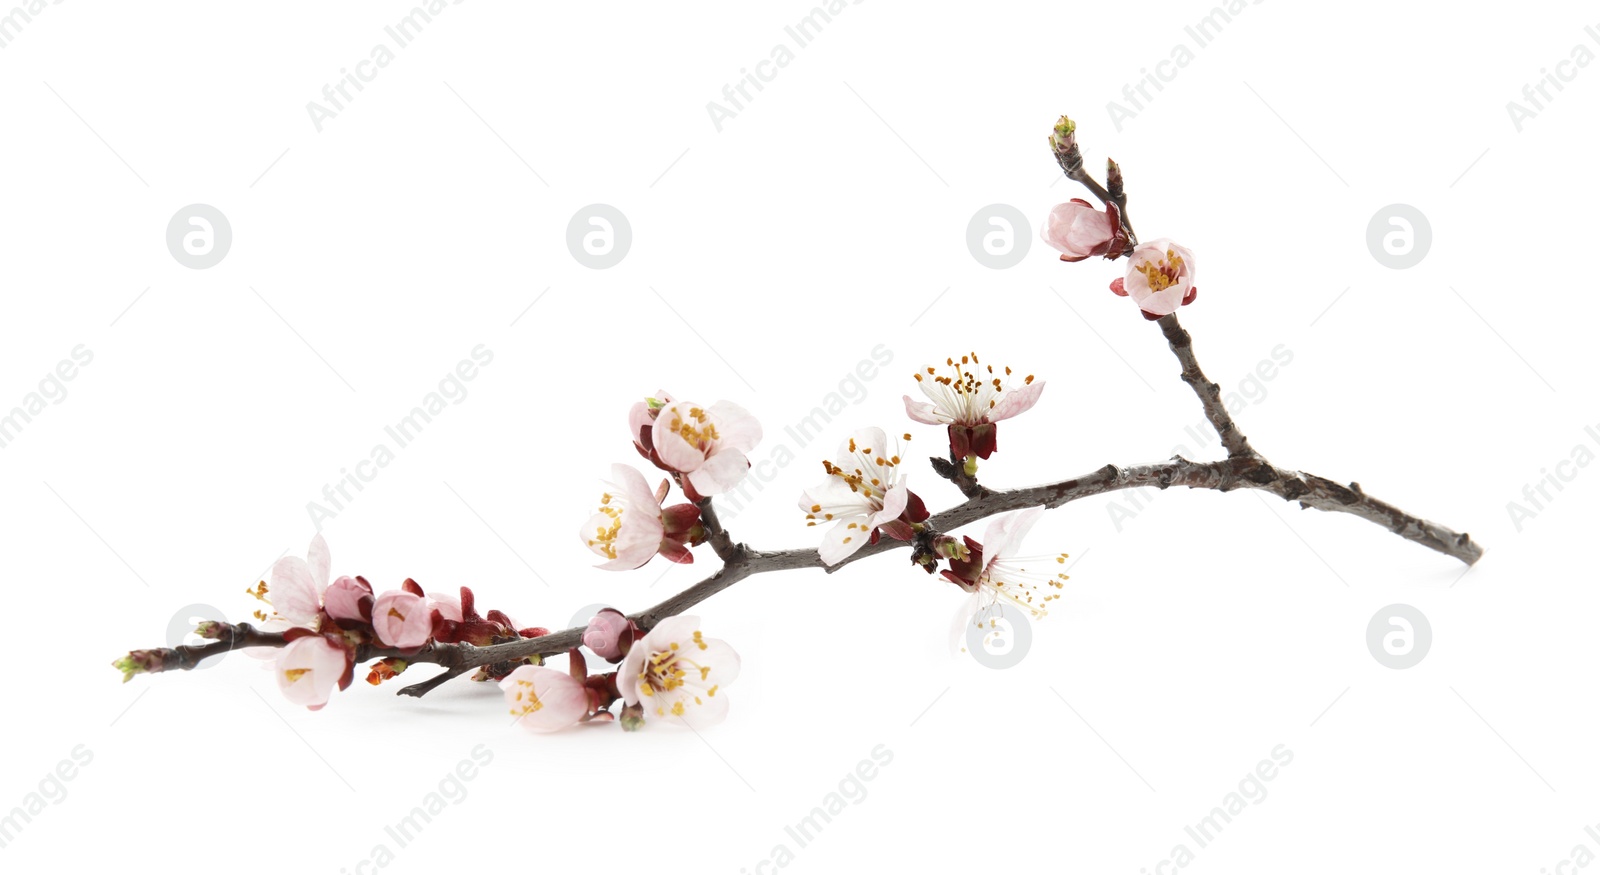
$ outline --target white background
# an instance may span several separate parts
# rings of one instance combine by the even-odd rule
[[[705,106],[782,42],[810,4],[462,4],[448,7],[319,133],[305,109],[411,8],[406,3],[118,4],[72,0],[43,8],[0,52],[6,130],[0,140],[0,410],[19,403],[80,343],[94,359],[0,454],[9,644],[0,812],[22,803],[78,744],[94,758],[0,853],[7,872],[90,862],[142,871],[232,865],[242,871],[371,872],[375,846],[389,845],[394,873],[490,866],[765,872],[778,844],[795,854],[786,869],[1160,871],[1181,842],[1195,871],[1538,872],[1598,843],[1600,758],[1593,743],[1596,593],[1589,557],[1600,468],[1584,468],[1517,530],[1506,506],[1581,445],[1598,453],[1593,346],[1594,65],[1516,130],[1505,108],[1600,22],[1585,3],[1544,3],[1486,15],[1442,14],[1436,3],[1251,4],[1200,50],[1183,31],[1210,10],[1205,2],[848,5],[718,132]],[[526,624],[562,626],[584,605],[649,606],[716,567],[703,547],[694,566],[601,573],[574,536],[613,461],[638,462],[624,431],[626,406],[654,389],[745,404],[768,428],[755,460],[796,452],[729,527],[758,547],[809,543],[794,499],[844,432],[869,423],[916,433],[915,455],[940,452],[939,433],[903,418],[916,367],[970,350],[1048,381],[1040,407],[1003,427],[985,482],[1016,487],[1119,464],[1219,455],[1184,432],[1203,417],[1155,328],[1104,288],[1122,265],[1061,263],[1036,239],[1018,267],[986,269],[966,249],[966,224],[985,204],[1010,203],[1035,222],[1078,190],[1059,178],[1044,139],[1059,112],[1077,117],[1090,168],[1117,157],[1142,237],[1173,236],[1198,252],[1199,301],[1182,312],[1207,372],[1232,392],[1280,344],[1294,356],[1237,416],[1245,432],[1274,462],[1328,476],[1475,536],[1489,551],[1474,571],[1360,520],[1301,510],[1256,493],[1163,493],[1117,526],[1108,499],[1089,499],[1048,514],[1030,543],[1079,558],[1070,588],[1017,668],[992,671],[946,645],[961,594],[888,554],[846,569],[755,577],[702,606],[705,629],[744,655],[729,721],[701,736],[664,726],[629,736],[610,726],[536,738],[509,725],[498,691],[459,680],[419,702],[359,684],[316,715],[290,707],[250,657],[122,685],[107,663],[130,648],[162,645],[175,610],[199,602],[246,618],[248,588],[284,550],[300,554],[314,531],[306,509],[480,343],[494,362],[326,528],[336,573],[476,591]],[[233,249],[210,270],[181,267],[163,244],[168,219],[190,203],[213,204],[232,221]],[[1368,220],[1392,202],[1417,206],[1432,222],[1432,250],[1411,270],[1383,268],[1366,248]],[[1382,668],[1364,644],[1373,613],[1399,601],[1428,615],[1433,648],[1415,669]],[[635,239],[618,267],[583,268],[564,243],[568,219],[592,202],[623,210]],[[784,435],[881,343],[894,359],[814,444]],[[1279,744],[1294,760],[1204,849],[1186,834]],[[385,834],[481,744],[493,761],[404,849]],[[894,759],[803,849],[787,833],[879,744]],[[1183,42],[1196,57],[1119,128],[1105,106]],[[911,482],[936,511],[960,497],[922,467]]]

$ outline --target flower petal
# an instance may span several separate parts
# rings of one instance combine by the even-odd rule
[[[270,577],[269,594],[274,611],[294,626],[314,627],[321,604],[321,593],[313,583],[312,572],[305,560],[290,555],[279,559],[272,568]]]
[[[1044,381],[1037,380],[1017,388],[1009,390],[1000,398],[990,410],[987,418],[990,423],[998,422],[1018,415],[1032,408],[1037,402],[1044,387]]]
[[[500,682],[501,690],[512,714],[523,728],[537,732],[549,732],[565,728],[579,722],[588,712],[588,695],[583,685],[567,673],[540,666],[523,665],[519,667]]]
[[[749,473],[750,463],[744,452],[734,448],[724,447],[713,455],[705,459],[704,464],[685,476],[697,492],[702,495],[712,495],[724,493],[734,488]]]
[[[691,411],[700,410],[699,406],[691,402],[677,402],[661,409],[651,428],[652,443],[662,462],[678,472],[693,472],[705,462],[706,449],[688,440],[680,430],[694,421]]]
[[[835,565],[856,552],[867,543],[872,532],[867,516],[852,516],[837,519],[836,524],[825,534],[819,549],[819,555],[824,564],[830,566]]]
[[[313,538],[308,548],[307,559],[311,580],[319,595],[326,589],[330,582],[331,554],[328,546],[322,535],[318,533]]]
[[[727,401],[718,401],[709,408],[708,413],[716,424],[719,436],[718,442],[719,447],[736,449],[746,453],[754,449],[763,437],[763,430],[758,420],[741,406]]]
[[[923,424],[936,425],[948,424],[953,418],[941,415],[933,404],[925,402],[915,402],[908,396],[902,396],[907,414],[913,420]]]

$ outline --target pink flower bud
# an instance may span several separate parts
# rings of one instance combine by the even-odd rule
[[[1053,208],[1041,232],[1041,237],[1045,243],[1063,253],[1061,261],[1076,262],[1096,255],[1114,259],[1123,253],[1127,240],[1122,228],[1119,209],[1111,202],[1102,213],[1086,201],[1076,198]]]
[[[627,653],[633,644],[635,624],[619,611],[607,607],[591,618],[583,637],[583,643],[601,657],[613,663],[619,662]]]
[[[330,618],[341,625],[349,623],[366,623],[371,621],[373,598],[372,588],[365,581],[347,576],[341,576],[324,592],[324,608]]]
[[[378,596],[373,607],[373,626],[380,640],[388,646],[403,650],[419,648],[428,642],[432,629],[432,615],[426,598],[402,591],[391,591]]]

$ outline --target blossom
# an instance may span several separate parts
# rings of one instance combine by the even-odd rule
[[[1195,259],[1191,251],[1166,238],[1138,244],[1130,258],[1127,275],[1111,282],[1111,290],[1118,295],[1131,297],[1140,307],[1146,318],[1153,320],[1172,313],[1193,301],[1197,293],[1194,283]]]
[[[682,474],[685,491],[691,500],[729,491],[746,476],[750,465],[747,455],[762,438],[761,426],[751,414],[732,402],[721,401],[707,408],[691,402],[673,402],[661,408],[650,426],[649,437],[654,456],[665,469]]]
[[[580,537],[592,551],[608,560],[596,566],[608,570],[628,570],[641,567],[659,552],[674,562],[689,563],[694,559],[686,544],[700,544],[704,533],[699,520],[699,507],[686,503],[663,508],[661,504],[670,487],[665,479],[653,492],[642,475],[632,467],[618,464],[612,467],[611,489],[602,495],[600,507],[580,528]]]
[[[1041,237],[1046,244],[1063,253],[1060,257],[1062,261],[1073,262],[1081,261],[1093,256],[1103,256],[1110,260],[1123,255],[1128,239],[1122,226],[1119,209],[1114,202],[1107,202],[1104,211],[1097,210],[1085,200],[1075,198],[1054,207],[1041,230]]]
[[[990,523],[981,543],[966,537],[964,550],[952,545],[940,547],[950,559],[950,569],[942,572],[943,576],[975,596],[975,610],[987,607],[999,601],[1005,601],[1027,612],[1035,619],[1045,617],[1049,602],[1058,599],[1068,577],[1065,573],[1048,570],[1051,564],[1064,565],[1068,554],[1038,557],[1018,556],[1024,538],[1043,512],[1043,508],[1036,507],[997,518]],[[1041,564],[1047,570],[1039,571]]]
[[[659,467],[669,470],[655,453],[653,446],[652,427],[662,408],[674,402],[671,395],[664,390],[658,390],[655,394],[635,403],[629,412],[629,429],[636,448],[640,453]]]
[[[623,659],[633,643],[633,633],[636,628],[635,624],[621,612],[611,608],[604,608],[590,619],[582,639],[583,644],[607,661],[615,663]]]
[[[996,423],[1025,412],[1036,404],[1045,384],[1028,374],[1021,387],[1010,387],[990,364],[980,375],[978,356],[974,353],[960,357],[959,364],[953,357],[946,360],[953,373],[947,376],[939,375],[934,367],[926,367],[926,373],[914,374],[919,387],[932,403],[914,402],[908,395],[903,398],[907,413],[915,422],[948,426],[952,454],[957,460],[973,457],[987,459],[996,449]],[[1011,369],[1005,366],[1003,377],[1011,376]]]
[[[341,626],[370,623],[372,619],[373,593],[371,586],[362,578],[357,577],[341,576],[332,583],[323,594],[324,609],[329,617]]]
[[[433,626],[432,611],[427,597],[404,591],[390,591],[378,596],[372,608],[373,627],[379,639],[388,646],[403,650],[410,650],[422,647],[430,639]]]
[[[262,619],[261,628],[266,631],[281,631],[292,628],[319,629],[323,595],[329,584],[331,558],[327,543],[319,532],[311,541],[305,558],[283,556],[271,567],[270,585],[251,592],[273,608],[271,616],[256,615]]]
[[[274,670],[279,688],[291,703],[317,711],[325,706],[336,687],[342,689],[348,686],[352,677],[353,662],[347,649],[320,635],[304,635],[289,642],[279,653],[275,661]]]
[[[555,731],[573,725],[587,716],[590,706],[590,696],[583,683],[568,674],[546,667],[522,665],[500,681],[501,690],[510,709],[509,713],[526,729],[537,732]]]
[[[835,462],[823,461],[828,477],[824,482],[802,493],[798,503],[811,527],[830,521],[834,524],[824,537],[818,554],[826,565],[834,565],[853,554],[866,544],[877,540],[879,527],[898,521],[907,510],[910,493],[897,469],[901,461],[897,442],[892,452],[887,437],[881,429],[873,427],[857,431],[840,444]]]
[[[691,726],[698,729],[721,721],[727,714],[727,697],[721,688],[737,679],[740,667],[740,657],[725,641],[702,637],[697,616],[677,616],[665,619],[634,645],[618,670],[616,682],[626,706],[642,706],[645,712],[660,717],[670,715],[685,718],[693,714]]]

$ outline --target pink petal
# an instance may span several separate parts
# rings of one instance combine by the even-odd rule
[[[305,560],[290,555],[279,559],[273,566],[270,577],[269,595],[274,611],[293,625],[308,627],[313,626],[321,606],[321,593],[312,580],[312,573]]]
[[[941,419],[934,405],[926,402],[915,402],[908,396],[902,396],[907,414],[913,420],[923,424],[936,425],[947,424],[950,420],[949,416]]]
[[[327,703],[348,666],[348,653],[321,636],[307,636],[291,642],[280,651],[274,666],[277,683],[285,698],[293,704],[318,710]]]
[[[1037,402],[1044,387],[1044,381],[1036,380],[1031,383],[1007,391],[989,412],[987,419],[990,423],[998,422],[1018,415],[1032,408]]]
[[[686,475],[686,479],[690,482],[695,490],[702,495],[712,495],[724,493],[734,488],[749,472],[750,464],[744,453],[736,449],[723,448],[714,455],[706,459],[704,465]]]
[[[307,555],[307,562],[311,579],[319,594],[328,587],[330,579],[331,557],[328,545],[322,535],[318,533],[313,538],[308,548]]]
[[[700,406],[690,402],[679,402],[661,409],[651,430],[652,443],[663,463],[680,472],[689,472],[698,469],[705,461],[706,450],[690,442],[673,428],[684,423],[694,424],[689,412]]]
[[[499,683],[511,715],[519,716],[517,722],[529,731],[542,732],[556,731],[575,724],[588,714],[588,695],[583,685],[567,673],[540,666],[523,665],[519,667]]]
[[[882,510],[872,516],[868,524],[874,528],[884,523],[898,519],[904,512],[908,503],[909,493],[903,480],[889,487],[884,497]]]
[[[391,591],[378,596],[373,607],[373,626],[380,640],[391,647],[406,650],[418,648],[426,644],[431,636],[432,622],[432,613],[425,598],[401,591]]]
[[[644,514],[658,513],[660,509],[659,501],[646,480],[636,469],[628,465],[614,464],[612,468],[612,482],[620,488],[630,508],[637,508]]]
[[[763,430],[758,420],[741,406],[727,401],[719,401],[707,411],[716,424],[719,435],[718,446],[736,449],[746,453],[754,449],[763,437]]]

